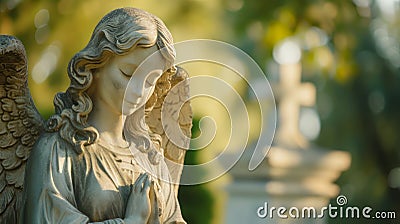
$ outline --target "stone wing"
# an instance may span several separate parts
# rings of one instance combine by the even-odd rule
[[[27,83],[27,62],[25,49],[21,41],[11,36],[0,35],[0,223],[17,223],[18,214],[21,208],[25,169],[25,165],[30,153],[31,149],[44,127],[44,121],[36,109],[29,91]]]
[[[170,77],[171,90],[157,97],[157,101],[151,111],[146,118],[146,122],[153,133],[159,134],[162,138],[162,147],[164,150],[164,154],[165,160],[171,174],[172,180],[175,183],[179,183],[183,167],[186,150],[189,148],[192,124],[192,112],[189,99],[189,77],[187,73],[184,69],[177,67],[177,72]],[[177,193],[178,184],[176,186],[176,191]]]

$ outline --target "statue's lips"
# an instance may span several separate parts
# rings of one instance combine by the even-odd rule
[[[133,107],[134,108],[138,106],[138,103],[133,103],[128,101],[124,101],[124,106],[127,107]]]
[[[138,109],[138,105],[140,104],[137,103],[133,103],[128,101],[124,101],[122,105],[122,113],[126,115],[129,115],[136,111]]]
[[[138,109],[138,105],[137,103],[127,102],[129,101],[124,101],[122,107],[122,113],[125,115],[129,115],[131,114]]]

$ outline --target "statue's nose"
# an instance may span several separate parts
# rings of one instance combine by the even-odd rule
[[[142,91],[137,91],[139,90],[135,89],[126,93],[128,94],[125,96],[129,102],[136,104],[137,103],[142,99],[143,95]]]
[[[125,92],[130,96],[128,97],[138,98],[142,98],[143,96],[144,85],[140,82],[135,80],[132,80],[130,85],[128,86],[128,90]]]

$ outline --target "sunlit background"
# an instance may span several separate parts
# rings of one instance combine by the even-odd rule
[[[142,8],[158,16],[167,24],[176,41],[198,38],[207,38],[221,40],[235,45],[253,57],[271,81],[277,80],[278,64],[302,62],[302,82],[312,82],[317,88],[317,105],[301,109],[299,127],[305,137],[314,143],[325,148],[350,152],[352,157],[352,167],[342,175],[338,182],[342,194],[346,195],[351,205],[369,205],[378,210],[400,211],[400,164],[400,0],[309,0],[299,1],[291,0],[269,1],[233,0],[171,0],[167,1],[149,0],[0,0],[0,33],[15,35],[24,43],[28,54],[30,75],[29,84],[35,103],[42,114],[47,117],[53,113],[52,99],[55,93],[66,89],[69,83],[66,73],[68,60],[87,43],[94,27],[103,15],[116,7],[129,6]],[[181,187],[180,197],[183,214],[189,223],[222,223],[224,208],[224,185],[230,181],[229,174],[205,185]],[[227,141],[222,128],[230,122],[216,103],[202,103],[193,104],[196,113],[193,132],[197,135],[199,117],[208,115],[214,118],[218,130],[215,141],[206,149],[187,154],[187,164],[199,163],[211,156],[210,149],[217,151]],[[246,93],[246,86],[237,85],[238,92]],[[258,116],[254,115],[251,122],[257,123]],[[210,73],[218,71],[210,66]],[[330,224],[341,221],[329,220]]]

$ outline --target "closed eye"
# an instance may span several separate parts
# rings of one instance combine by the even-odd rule
[[[122,74],[127,77],[131,77],[131,75],[129,75],[121,69],[119,69]]]
[[[122,64],[120,65],[119,65],[118,69],[120,70],[121,74],[127,77],[131,77],[136,69],[137,67],[136,65],[130,64]]]

